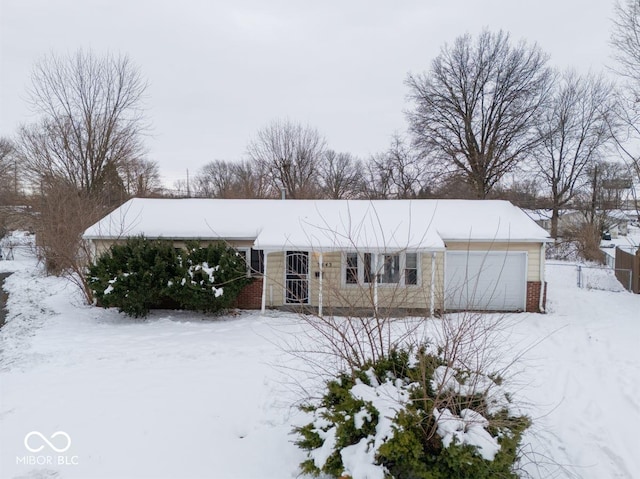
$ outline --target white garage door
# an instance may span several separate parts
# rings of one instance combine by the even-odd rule
[[[478,252],[458,251],[446,253],[445,276],[445,308],[449,310],[460,310],[464,309],[479,310],[512,311],[524,310],[526,305],[526,282],[527,252]]]

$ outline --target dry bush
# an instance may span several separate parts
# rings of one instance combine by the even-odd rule
[[[429,292],[418,286],[406,287],[399,283],[376,284],[372,282],[360,282],[344,287],[340,276],[330,271],[324,271],[322,310],[304,304],[292,306],[305,326],[299,335],[286,337],[284,349],[289,353],[300,358],[310,366],[311,373],[325,377],[331,377],[339,371],[352,372],[361,368],[370,361],[377,361],[387,356],[390,351],[409,344],[415,345],[424,342],[424,319],[430,314],[428,309],[411,310],[406,308],[407,304],[422,301],[426,306],[429,302]],[[380,306],[376,306],[376,296],[379,297]],[[372,278],[381,275],[374,272]]]
[[[33,208],[35,212],[36,246],[39,259],[44,262],[46,270],[49,274],[66,276],[80,288],[87,302],[92,302],[93,295],[85,279],[87,265],[91,257],[90,244],[82,239],[82,235],[87,228],[109,212],[102,198],[78,191],[75,187],[63,181],[52,181],[42,188],[41,194],[33,198]]]
[[[596,224],[590,223],[585,221],[581,224],[569,227],[564,230],[564,239],[575,243],[578,255],[586,261],[591,261],[603,264],[605,263],[605,254],[600,250],[601,236],[601,228]]]

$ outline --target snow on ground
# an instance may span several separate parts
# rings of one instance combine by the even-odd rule
[[[521,344],[539,342],[525,354],[521,362],[522,376],[518,378],[523,387],[517,392],[518,398],[524,398],[530,405],[527,412],[534,418],[534,426],[526,436],[536,453],[535,459],[542,462],[551,461],[557,464],[540,465],[538,470],[532,465],[527,468],[534,477],[605,478],[640,478],[640,353],[640,296],[625,292],[611,292],[576,288],[576,269],[559,263],[548,266],[549,294],[548,315],[522,315],[522,321],[514,330],[511,344],[517,344],[517,337],[521,338]]]
[[[292,314],[271,312],[266,315],[247,313],[217,319],[195,314],[166,311],[155,312],[147,321],[131,320],[114,311],[83,306],[76,290],[64,280],[41,276],[33,259],[16,254],[16,261],[0,261],[0,271],[15,270],[4,286],[10,291],[8,322],[0,331],[0,478],[295,478],[304,454],[294,446],[291,428],[307,419],[291,406],[298,398],[286,375],[301,366],[278,346],[288,334],[298,334],[302,326]],[[524,350],[515,393],[536,423],[526,437],[524,468],[535,478],[640,478],[640,295],[576,288],[576,268],[561,264],[549,266],[549,315],[521,314],[507,318],[512,333],[504,344],[505,356]],[[57,430],[67,433],[72,443],[67,451],[55,453],[44,439],[60,450],[67,446],[64,436],[51,437]],[[30,457],[51,457],[53,464],[24,464]],[[33,430],[44,436],[32,435],[27,444],[40,452],[28,452],[24,437]],[[59,457],[68,464],[55,464]]]

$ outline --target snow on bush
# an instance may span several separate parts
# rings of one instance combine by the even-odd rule
[[[185,250],[176,250],[170,242],[149,240],[138,237],[127,240],[124,244],[115,244],[89,269],[90,284],[99,303],[105,307],[115,306],[130,316],[145,316],[151,308],[165,306],[208,312],[213,312],[230,307],[244,285],[248,283],[245,261],[234,250],[221,243],[200,247],[197,243],[189,242]]]
[[[326,474],[333,477],[350,477],[354,479],[376,479],[410,477],[436,479],[454,477],[490,478],[497,477],[517,477],[513,472],[517,449],[522,433],[529,425],[527,417],[510,415],[508,397],[490,376],[448,368],[442,359],[423,348],[417,351],[394,350],[388,356],[357,371],[353,375],[343,374],[327,383],[327,389],[319,404],[308,404],[302,408],[313,416],[311,423],[295,429],[300,437],[296,444],[307,452],[307,460],[301,464],[301,471],[315,475]]]

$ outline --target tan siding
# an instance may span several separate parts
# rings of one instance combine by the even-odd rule
[[[267,278],[266,289],[266,305],[272,307],[282,306],[284,302],[284,253],[280,252],[271,252],[266,257],[267,266],[266,273]]]
[[[446,246],[449,251],[490,251],[494,252],[499,251],[522,252],[527,252],[528,259],[527,270],[527,281],[540,281],[540,262],[541,258],[540,253],[541,247],[541,243],[506,243],[476,242],[472,243],[462,242],[447,242]]]
[[[328,308],[335,307],[350,308],[372,308],[374,295],[373,284],[355,285],[344,285],[343,280],[343,256],[341,252],[326,252],[322,254],[323,272],[323,307]],[[431,253],[420,253],[421,263],[420,284],[415,286],[378,285],[378,305],[384,307],[430,309]],[[267,306],[277,306],[284,305],[284,252],[274,252],[268,254],[267,267]],[[318,253],[310,253],[310,304],[317,307],[319,303],[319,279],[316,275],[320,270]],[[444,273],[444,253],[439,251],[436,255],[436,266],[435,309],[441,309],[442,305]]]
[[[444,264],[445,252],[436,252],[436,276],[435,297],[435,310],[443,310],[444,306]]]
[[[341,252],[324,252],[322,260],[324,266],[323,289],[323,306],[328,307],[342,307],[369,308],[373,307],[373,285],[343,285],[343,256]],[[415,286],[378,285],[378,304],[383,307],[414,308],[430,309],[431,252],[423,252],[419,254],[421,259],[420,284]],[[526,251],[528,256],[527,281],[540,281],[540,243],[481,243],[447,242],[447,249],[451,251],[508,251],[517,252]],[[267,306],[277,307],[284,305],[284,295],[285,265],[283,252],[268,253],[266,298]],[[435,310],[442,309],[444,293],[444,252],[436,252],[435,295]],[[315,274],[321,270],[318,264],[319,257],[318,253],[310,253],[310,304],[317,307],[319,298],[319,281]],[[106,250],[115,242],[121,242],[125,240],[93,240],[98,254]],[[252,247],[250,241],[228,242],[233,247]],[[175,247],[184,247],[184,241],[174,241]],[[203,240],[202,244],[210,243]]]

